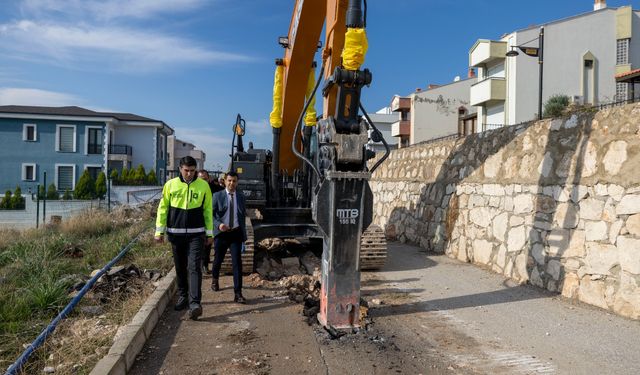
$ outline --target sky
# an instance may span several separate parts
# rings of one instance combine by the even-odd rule
[[[248,125],[244,144],[252,140],[257,148],[270,148],[272,137],[268,120],[272,105],[274,60],[285,53],[276,38],[287,34],[295,0],[0,0],[0,105],[79,106],[100,111],[132,113],[163,121],[175,129],[177,138],[193,143],[207,154],[206,168],[217,169],[228,164],[232,135],[231,128],[239,112]],[[457,76],[465,77],[468,70],[468,51],[477,39],[499,39],[502,35],[522,28],[592,11],[594,0],[547,0],[525,1],[503,0],[368,0],[367,30],[369,49],[364,65],[374,74],[371,86],[363,89],[362,102],[370,113],[389,105],[393,95],[407,95],[430,84],[447,84]],[[608,0],[609,7],[630,5],[639,10],[640,0]]]

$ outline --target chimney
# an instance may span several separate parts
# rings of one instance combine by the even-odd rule
[[[422,89],[418,87],[418,88],[415,89],[416,92],[421,92],[422,90]]]
[[[468,73],[468,78],[474,78],[476,77],[475,72],[476,71],[472,68],[469,68]]]
[[[428,84],[428,90],[434,89],[440,86],[441,85],[435,84]]]
[[[594,11],[596,11],[602,9],[607,8],[606,0],[595,0],[594,5]]]

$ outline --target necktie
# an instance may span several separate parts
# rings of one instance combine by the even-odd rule
[[[230,197],[229,211],[230,209],[229,216],[229,228],[234,228],[234,221],[235,211],[234,198],[233,193],[229,193]]]

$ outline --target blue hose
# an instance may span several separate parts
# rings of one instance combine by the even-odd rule
[[[40,334],[25,350],[15,362],[9,367],[5,373],[5,375],[15,375],[25,364],[34,351],[40,347],[49,335],[51,335],[57,326],[73,309],[80,301],[85,294],[90,290],[99,278],[103,275],[127,253],[140,236],[146,229],[139,233],[121,250],[119,254],[100,270],[95,276],[91,278],[79,292],[59,314]]]

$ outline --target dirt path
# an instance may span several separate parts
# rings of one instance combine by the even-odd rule
[[[358,333],[332,339],[321,327],[308,325],[302,313],[303,305],[291,302],[276,286],[245,288],[248,305],[234,304],[230,276],[220,280],[224,290],[215,294],[208,289],[210,278],[204,279],[204,315],[200,321],[188,321],[184,312],[166,311],[131,372],[136,375],[165,374],[512,374],[582,374],[599,373],[638,374],[640,367],[640,358],[633,353],[640,345],[640,323],[621,318],[582,304],[573,304],[552,294],[530,287],[512,285],[496,274],[441,256],[424,254],[419,248],[390,243],[390,260],[382,271],[362,274],[362,297],[370,302],[369,317],[373,323]]]
[[[397,335],[395,324],[382,324],[379,329],[375,322],[359,333],[347,335],[334,339],[323,329],[316,325],[310,326],[302,313],[303,306],[292,302],[275,287],[245,288],[244,293],[248,300],[246,306],[233,303],[232,281],[230,277],[221,278],[222,291],[215,293],[208,289],[210,278],[206,277],[203,284],[208,287],[203,289],[203,317],[198,321],[187,320],[185,312],[166,311],[130,373],[139,375],[164,374],[385,374],[393,373],[424,374],[452,373],[446,369],[451,364],[438,361],[436,353],[426,353],[420,348],[415,348],[411,341]]]

